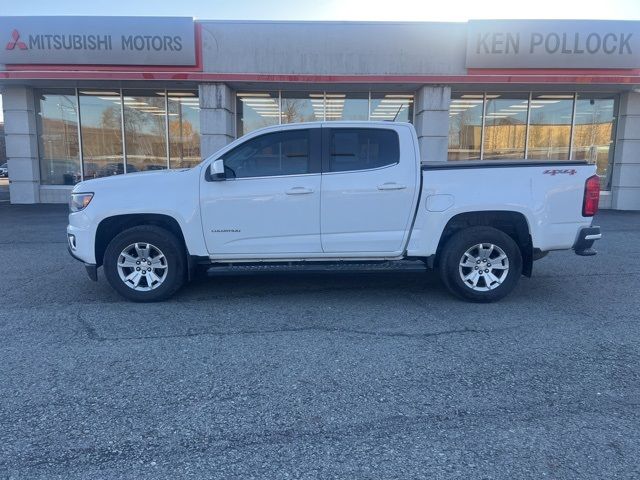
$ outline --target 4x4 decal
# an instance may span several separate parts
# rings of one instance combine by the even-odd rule
[[[543,173],[543,174],[547,174],[553,176],[560,174],[564,174],[573,175],[577,173],[577,169],[546,169]]]

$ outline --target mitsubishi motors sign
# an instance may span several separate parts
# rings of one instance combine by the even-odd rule
[[[194,23],[192,18],[182,17],[87,17],[54,16],[50,17],[0,17],[0,64],[63,64],[86,65],[196,65]]]

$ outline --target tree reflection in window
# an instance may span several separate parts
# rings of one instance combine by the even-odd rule
[[[119,91],[98,91],[80,90],[79,95],[84,178],[88,179],[124,173],[123,145],[121,119],[121,101]]]
[[[170,168],[189,168],[195,166],[201,161],[200,150],[200,126],[199,117],[200,113],[199,100],[194,92],[176,92],[168,92],[169,143],[170,164]]]

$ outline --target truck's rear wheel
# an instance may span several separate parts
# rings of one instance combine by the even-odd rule
[[[112,239],[105,251],[103,263],[106,278],[114,289],[123,296],[128,299],[139,302],[151,302],[167,299],[177,291],[184,283],[185,273],[185,257],[181,243],[173,234],[162,228],[149,225],[142,225],[125,230]]]
[[[478,226],[467,228],[458,232],[451,237],[443,247],[439,260],[439,267],[441,278],[448,289],[453,293],[465,299],[477,302],[489,302],[498,300],[510,293],[516,285],[522,273],[522,258],[520,250],[516,243],[510,236],[495,228]]]

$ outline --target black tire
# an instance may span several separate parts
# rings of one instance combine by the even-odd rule
[[[103,263],[105,275],[109,283],[119,294],[128,299],[137,302],[152,302],[164,300],[176,293],[185,282],[186,261],[184,247],[174,234],[160,227],[149,225],[143,225],[128,229],[115,236],[108,245],[104,254]],[[118,269],[118,261],[121,253],[126,247],[136,243],[151,244],[161,251],[166,260],[167,269],[163,282],[153,289],[146,291],[135,290],[129,286],[121,279]]]
[[[462,298],[470,301],[483,303],[496,301],[504,297],[512,291],[519,280],[522,273],[522,257],[519,247],[510,236],[499,230],[491,227],[478,226],[466,228],[454,234],[443,247],[439,257],[439,272],[443,282],[450,292]],[[460,266],[461,262],[470,263],[472,258],[465,256],[466,251],[479,244],[491,244],[502,250],[507,257],[508,265],[508,270],[491,270],[492,278],[483,273],[476,279],[477,283],[476,288],[487,288],[482,291],[474,289],[474,287],[463,280],[462,275],[470,275],[475,267]],[[501,255],[495,249],[491,255],[498,259]],[[501,265],[506,262],[499,260],[494,266]],[[472,282],[474,278],[467,280]]]

